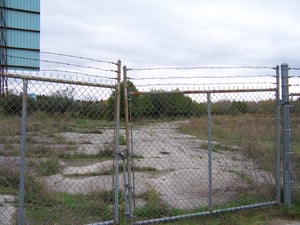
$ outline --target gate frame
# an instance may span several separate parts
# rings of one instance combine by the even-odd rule
[[[160,218],[134,222],[132,221],[132,217],[127,218],[130,223],[134,225],[151,224],[162,222],[167,222],[181,219],[192,218],[203,216],[212,215],[218,214],[226,212],[233,212],[241,210],[250,209],[267,206],[274,205],[279,205],[281,196],[280,192],[281,190],[281,176],[280,178],[281,171],[280,160],[281,162],[280,147],[280,110],[281,108],[279,90],[280,92],[280,79],[279,66],[271,68],[276,71],[276,88],[247,89],[227,90],[205,90],[167,91],[163,94],[172,94],[176,93],[191,94],[207,94],[208,124],[208,160],[209,172],[208,184],[209,200],[208,211],[183,215]],[[210,98],[212,93],[245,93],[247,92],[275,92],[276,112],[276,132],[275,155],[275,159],[276,199],[273,201],[265,202],[241,206],[235,207],[231,207],[224,209],[217,210],[213,210],[212,199],[212,159],[211,155],[212,151],[211,140],[212,135],[211,134],[211,100]],[[125,66],[123,70],[124,76],[124,109],[129,109],[130,107],[128,105],[130,101],[128,95],[133,96],[131,95],[157,94],[154,92],[143,92],[135,91],[128,94],[127,79],[127,71],[130,71]],[[126,126],[126,135],[130,136],[126,137],[126,143],[132,143],[132,133],[131,136],[127,130],[131,126],[131,122],[128,116],[129,113],[125,112],[126,117],[125,122],[126,120],[125,128]]]
[[[114,114],[115,126],[114,144],[115,142],[114,151],[114,157],[115,155],[114,164],[114,180],[112,189],[114,190],[114,195],[113,220],[111,221],[95,223],[98,224],[118,224],[119,218],[119,204],[118,200],[119,190],[118,162],[119,156],[120,114],[120,99],[121,65],[121,60],[118,60],[118,62],[113,64],[117,65],[116,75],[117,73],[116,84],[106,84],[85,82],[50,78],[34,76],[27,75],[13,74],[12,73],[6,74],[0,74],[0,78],[6,78],[19,79],[23,81],[22,105],[21,124],[20,156],[20,166],[19,170],[20,174],[19,181],[19,191],[18,212],[18,216],[17,220],[19,225],[23,225],[24,221],[24,214],[25,210],[24,201],[25,179],[25,165],[26,157],[25,159],[26,145],[26,132],[27,110],[27,103],[28,95],[27,91],[28,85],[28,81],[34,81],[54,83],[60,83],[73,85],[95,87],[106,88],[110,89],[115,90],[115,110]]]

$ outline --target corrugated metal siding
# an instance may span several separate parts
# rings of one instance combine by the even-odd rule
[[[24,12],[7,10],[6,13],[6,26],[8,27],[12,27],[22,29],[36,30],[40,30],[40,15],[38,14],[32,14]]]
[[[40,62],[39,61],[40,57],[39,53],[40,45],[40,14],[31,12],[40,12],[40,0],[6,0],[6,4],[5,6],[10,9],[6,9],[6,27],[10,29],[6,29],[7,56],[7,62],[8,68],[15,69],[17,65],[21,68],[32,68],[39,69]],[[18,10],[14,10],[12,9],[20,9]],[[30,12],[25,12],[28,10]]]
[[[37,51],[40,47],[40,43],[39,38],[40,40],[40,35],[39,33],[31,32],[27,32],[16,30],[7,30],[6,34],[7,40],[7,46],[10,47],[20,48],[37,49]]]
[[[33,11],[40,12],[40,0],[6,0],[6,7],[14,8],[19,9],[28,10]]]
[[[29,67],[38,69],[40,65],[39,60],[39,52],[25,51],[12,49],[8,49],[7,52],[8,57],[7,58],[8,68],[16,69],[15,65],[16,66],[18,66],[21,68]]]

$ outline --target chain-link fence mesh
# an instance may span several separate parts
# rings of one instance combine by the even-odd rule
[[[164,71],[164,76],[156,74],[161,73],[161,69],[130,70],[128,76],[129,102],[131,125],[131,145],[134,162],[132,166],[134,173],[135,220],[144,220],[156,218],[161,218],[197,212],[276,201],[276,168],[275,164],[276,124],[276,84],[275,71],[270,69],[263,69],[251,72],[239,70],[240,75],[235,77],[227,75],[223,70],[221,76],[216,75],[222,68],[201,69],[193,69],[182,75],[174,75],[177,71]],[[185,84],[179,85],[180,79],[185,79],[184,83],[199,82],[187,91]],[[256,75],[261,83],[259,88],[253,88]],[[230,73],[235,72],[236,68],[231,68]],[[190,74],[197,73],[197,76]]]
[[[46,81],[42,78],[34,77],[34,79],[28,79],[26,101],[27,105],[25,159],[25,183],[24,200],[25,216],[22,224],[86,224],[109,220],[113,220],[113,170],[115,135],[114,109],[115,105],[115,85],[102,86],[94,82],[89,83],[65,81],[50,78]],[[9,93],[0,99],[0,174],[0,225],[16,224],[18,216],[20,177],[20,154],[22,150],[21,141],[21,119],[24,89],[24,80],[20,78],[14,78],[8,77],[8,83]]]
[[[259,93],[259,98],[254,95],[258,93],[254,93],[248,92],[241,94],[234,93],[225,95],[230,101],[222,101],[224,94],[213,95],[211,100],[216,102],[212,104],[212,141],[213,185],[213,201],[214,205],[230,204],[239,205],[251,204],[275,200],[276,196],[275,152],[276,132],[276,109],[275,92],[263,92]]]
[[[295,68],[290,71],[290,87],[291,111],[291,116],[290,120],[291,124],[291,158],[292,178],[292,204],[300,204],[300,93],[299,89],[300,83],[300,79],[299,68]]]
[[[116,77],[107,86],[100,82],[82,82],[24,75],[8,75],[8,93],[0,99],[0,173],[0,224],[16,224],[20,207],[20,172],[22,151],[25,150],[24,224],[89,224],[104,221],[118,221],[119,215],[122,223],[124,212],[126,217],[138,221],[162,217],[164,222],[173,216],[189,215],[216,210],[240,209],[255,206],[279,203],[280,180],[275,176],[281,173],[277,155],[279,127],[278,102],[279,90],[274,68],[260,67],[196,67],[194,68],[161,68],[131,69],[126,86],[128,90],[128,101],[121,88],[121,104],[128,102],[129,122],[119,131],[115,120],[116,114]],[[294,76],[291,102],[293,106],[291,114],[292,136],[293,202],[299,202],[298,149],[298,97],[297,93],[298,77]],[[24,99],[26,103],[26,124],[22,123],[22,109]],[[127,113],[126,108],[120,107],[120,118],[126,122]],[[26,144],[22,147],[22,136]],[[115,168],[120,169],[117,177]],[[23,99],[25,89],[27,93]]]

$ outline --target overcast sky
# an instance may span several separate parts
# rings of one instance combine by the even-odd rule
[[[300,0],[253,0],[249,1],[241,0],[108,0],[41,0],[41,51],[48,51],[90,57],[103,60],[116,61],[120,58],[123,63],[131,67],[160,66],[216,66],[220,65],[233,66],[273,66],[286,62],[293,66],[300,66]]]

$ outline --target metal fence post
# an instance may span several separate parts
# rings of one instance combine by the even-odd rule
[[[281,147],[280,149],[281,142],[280,140],[281,136],[280,121],[281,123],[280,114],[281,107],[280,98],[280,69],[278,64],[275,68],[276,72],[276,157],[275,167],[276,179],[276,196],[278,204],[280,204],[281,200],[281,153]]]
[[[27,92],[28,80],[23,79],[23,93],[22,108],[21,129],[21,135],[20,156],[20,179],[19,196],[19,200],[18,221],[18,225],[23,225],[24,219],[24,202],[25,182],[25,160],[26,140],[26,128],[27,108]]]
[[[120,90],[121,70],[121,62],[122,61],[118,60],[117,67],[117,83],[115,93],[115,124],[115,148],[114,152],[115,156],[114,165],[114,204],[114,224],[118,224],[119,222],[119,158],[120,154],[119,143],[120,121]]]
[[[211,140],[212,136],[211,125],[211,94],[209,91],[207,94],[207,102],[208,120],[208,200],[209,210],[211,213],[213,209],[212,208],[212,151]]]
[[[286,207],[290,207],[291,205],[291,166],[290,153],[291,155],[290,146],[290,135],[291,131],[290,126],[290,113],[289,92],[289,80],[288,82],[289,76],[288,72],[289,68],[289,64],[284,63],[282,64],[281,65],[281,69],[282,101],[283,110],[282,114],[283,118],[282,124],[283,128],[283,168],[284,190],[284,206]]]
[[[128,99],[127,72],[127,68],[125,65],[123,68],[123,76],[124,96],[124,109],[125,121],[126,139],[126,143],[127,155],[126,153],[127,165],[127,192],[128,195],[127,197],[125,196],[126,199],[128,197],[128,209],[127,216],[128,220],[133,218],[133,200],[132,185],[133,187],[131,173],[132,173],[131,162],[131,145],[129,132],[130,126],[129,114]]]

